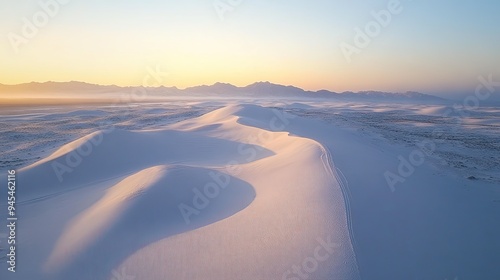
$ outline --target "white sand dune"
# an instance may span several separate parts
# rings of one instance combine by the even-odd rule
[[[20,193],[20,199],[25,200],[65,191],[70,188],[79,187],[112,178],[119,178],[151,166],[166,164],[223,165],[228,162],[228,158],[241,161],[245,156],[234,152],[240,143],[223,139],[216,139],[199,134],[195,134],[171,130],[134,132],[119,130],[112,131],[99,131],[65,145],[48,157],[22,170],[26,192]],[[270,155],[271,151],[264,151],[258,155],[264,157]]]
[[[19,263],[31,268],[20,270],[12,279],[288,279],[360,279],[350,234],[348,202],[344,200],[340,181],[328,151],[316,141],[287,133],[288,117],[275,110],[251,105],[224,107],[211,113],[154,131],[101,131],[67,144],[48,157],[19,171],[24,188],[19,191],[23,230],[20,234]],[[76,154],[82,159],[59,178],[54,171],[54,164],[63,163]]]

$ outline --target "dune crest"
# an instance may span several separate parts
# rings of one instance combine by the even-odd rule
[[[40,268],[21,276],[54,279],[111,279],[120,271],[139,279],[292,279],[306,276],[312,279],[360,279],[349,230],[349,218],[338,177],[327,150],[316,141],[290,134],[286,129],[294,117],[275,109],[251,105],[230,105],[207,114],[153,131],[112,131],[106,134],[98,132],[66,145],[48,157],[20,171],[20,175],[30,179],[20,195],[25,211],[33,213],[25,226],[39,233],[39,248],[29,248],[37,253],[30,255],[21,254],[24,263],[31,263]],[[63,181],[56,181],[51,166],[89,143],[98,135],[104,136]],[[49,204],[58,206],[44,212],[35,211]],[[56,225],[47,229],[39,221]]]
[[[74,255],[88,247],[90,243],[105,232],[122,213],[128,202],[136,196],[139,196],[156,182],[166,171],[166,167],[153,167],[141,171],[124,179],[119,183],[109,188],[104,196],[96,203],[73,220],[66,228],[45,266],[46,271],[57,270],[56,266],[64,266]]]

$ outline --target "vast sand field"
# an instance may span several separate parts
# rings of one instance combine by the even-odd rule
[[[498,266],[485,260],[497,260],[500,212],[497,157],[498,151],[478,142],[474,148],[460,149],[455,142],[430,140],[421,145],[429,125],[446,127],[446,122],[431,123],[447,108],[410,105],[395,107],[391,105],[260,101],[260,105],[219,101],[140,104],[132,107],[60,106],[12,110],[2,115],[5,139],[16,139],[16,132],[31,131],[32,137],[3,143],[9,161],[2,161],[2,170],[17,169],[17,271],[14,275],[1,268],[0,275],[9,279],[315,279],[430,279],[491,279],[500,272]],[[492,109],[487,117],[467,118],[457,133],[465,138],[495,139],[498,112]],[[458,156],[468,158],[467,163],[482,162],[481,172],[474,172],[473,166],[454,167]],[[491,160],[480,160],[476,153],[490,149]],[[412,128],[391,130],[384,126],[408,126]],[[418,144],[406,143],[407,131]],[[55,133],[42,134],[48,124]],[[491,125],[482,131],[481,125]]]

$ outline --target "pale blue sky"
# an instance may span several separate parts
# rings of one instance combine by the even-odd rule
[[[364,28],[373,18],[370,12],[385,9],[390,1],[384,0],[361,1],[245,0],[224,14],[224,20],[220,19],[211,0],[164,1],[154,0],[139,1],[121,0],[69,0],[33,37],[14,47],[11,42],[12,34],[22,36],[23,16],[32,21],[33,15],[42,10],[37,1],[0,0],[0,60],[0,83],[16,83],[53,80],[59,81],[78,80],[94,83],[128,85],[139,84],[148,67],[159,65],[171,74],[164,84],[183,87],[220,81],[243,85],[262,80],[285,84],[293,84],[307,89],[356,90],[383,90],[398,91],[415,90],[429,92],[462,90],[474,87],[478,76],[492,74],[500,78],[500,1],[434,1],[426,0],[400,1],[403,11],[393,16],[391,22],[358,54],[352,55],[350,64],[339,47],[342,42],[354,45],[355,27]]]

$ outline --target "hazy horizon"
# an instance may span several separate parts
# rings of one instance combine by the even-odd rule
[[[141,86],[150,68],[158,68],[169,75],[154,84],[181,88],[225,82],[242,87],[257,81],[271,81],[276,84],[293,85],[307,90],[356,91],[374,90],[396,92],[417,91],[427,93],[448,93],[469,91],[476,88],[478,76],[499,75],[500,58],[496,53],[500,46],[500,39],[493,35],[500,21],[496,13],[500,4],[494,1],[439,1],[353,1],[346,3],[339,1],[318,1],[311,3],[300,1],[232,1],[190,1],[186,2],[128,1],[117,2],[48,0],[39,2],[31,1],[0,4],[1,27],[0,32],[5,35],[0,44],[2,59],[0,84],[19,84],[34,81],[82,81],[95,84],[112,84],[120,86]]]
[[[147,88],[158,89],[162,87],[173,88],[183,91],[198,87],[209,87],[221,84],[231,85],[241,89],[259,83],[270,83],[274,85],[287,87],[289,86],[298,88],[307,92],[317,92],[325,90],[334,93],[342,94],[343,93],[381,92],[398,94],[401,93],[416,92],[436,97],[443,98],[449,101],[458,101],[462,102],[469,96],[473,96],[475,92],[474,88],[449,91],[419,91],[415,90],[401,91],[385,91],[376,89],[356,91],[353,90],[337,91],[331,89],[323,88],[318,90],[303,88],[293,84],[281,84],[270,81],[256,81],[252,83],[241,85],[236,85],[231,83],[218,81],[211,84],[202,84],[185,87],[181,87],[174,85],[169,86],[159,85],[148,86]],[[114,84],[96,84],[84,81],[76,81],[73,80],[69,81],[45,81],[41,82],[37,81],[31,81],[26,83],[16,84],[6,84],[0,83],[0,85],[11,87],[25,86],[34,83],[38,84],[53,83],[59,84],[72,83],[81,83],[96,86],[109,87],[113,87],[115,86],[123,89],[129,87],[144,87],[144,85],[140,85],[122,86]],[[486,100],[482,100],[481,105],[491,105],[498,106],[500,101],[500,96],[492,95]],[[6,92],[0,92],[0,98],[16,98],[16,95],[6,95]],[[33,95],[30,91],[30,98],[37,98],[42,97],[38,94]],[[61,95],[49,95],[50,98],[61,98]],[[28,96],[22,95],[23,99]],[[488,77],[483,77],[484,79],[488,79]],[[70,96],[63,96],[69,98]]]

